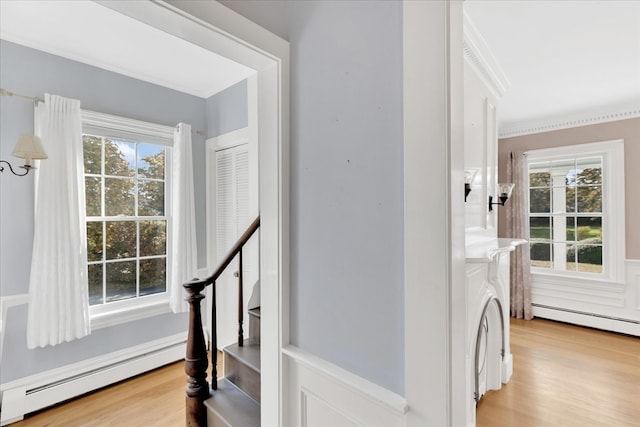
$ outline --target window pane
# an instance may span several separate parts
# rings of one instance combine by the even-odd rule
[[[529,164],[529,187],[549,187],[551,184],[551,177],[549,169],[549,165],[546,161],[545,163]]]
[[[530,244],[530,252],[531,266],[533,267],[552,268],[553,265],[551,261],[551,244],[545,243],[535,242]]]
[[[546,213],[550,212],[550,207],[551,193],[550,188],[538,188],[534,189],[530,189],[530,213]]]
[[[166,255],[166,221],[140,221],[140,257],[159,255]]]
[[[138,208],[138,215],[143,216],[164,216],[164,183],[159,181],[150,181],[142,180],[139,181]]]
[[[88,267],[88,277],[89,299],[89,305],[102,304],[103,302],[103,264],[89,264]]]
[[[600,157],[595,158],[577,159],[577,165],[578,173],[576,179],[577,184],[581,185],[602,184],[602,161]]]
[[[136,297],[136,261],[127,261],[123,262],[106,263],[106,302],[109,302]]]
[[[135,175],[135,143],[130,142],[116,141],[105,139],[105,175],[125,176],[130,177]]]
[[[575,187],[568,187],[567,186],[565,195],[566,199],[566,212],[570,213],[575,212],[575,202],[576,192]]]
[[[588,243],[592,244],[596,243],[600,244],[602,241],[602,217],[580,217],[577,219],[578,231],[578,240],[582,243]]]
[[[86,227],[87,247],[87,254],[89,262],[96,261],[101,261],[103,258],[103,222],[88,222]]]
[[[565,182],[569,179],[571,170],[575,168],[575,164],[574,159],[562,159],[560,160],[556,160],[551,162],[551,172],[552,176],[556,176],[560,177],[564,176],[566,177]],[[564,185],[564,183],[561,184]]]
[[[578,271],[596,273],[602,273],[602,246],[598,245],[577,245]]]
[[[116,216],[120,215],[131,216],[135,215],[135,183],[133,179],[105,178],[105,216]]]
[[[530,217],[530,238],[534,240],[549,240],[551,237],[550,230],[551,232],[550,223],[550,217]]]
[[[106,259],[108,260],[124,258],[131,258],[136,257],[136,223],[133,221],[114,221],[106,223],[107,232],[106,249]]]
[[[101,178],[95,177],[85,177],[85,194],[86,216],[101,216]]]
[[[159,179],[164,179],[165,165],[165,150],[162,146],[147,144],[138,144],[138,173],[140,177]]]
[[[140,260],[140,296],[166,292],[166,258],[159,258],[155,259]]]
[[[601,186],[591,186],[587,187],[577,187],[577,204],[578,212],[602,212],[602,190]]]
[[[577,265],[575,257],[575,252],[576,246],[577,245],[573,244],[571,245],[567,245],[566,258],[566,267],[567,271],[577,271]]]
[[[567,242],[571,242],[575,241],[575,230],[576,218],[574,217],[567,217],[566,220],[566,240]]]
[[[84,168],[84,174],[100,174],[101,172],[102,139],[99,137],[87,135],[83,135],[83,146]]]

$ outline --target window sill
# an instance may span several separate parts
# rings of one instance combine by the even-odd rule
[[[147,318],[162,314],[172,313],[168,299],[163,299],[149,302],[144,304],[139,303],[133,306],[115,307],[111,310],[91,314],[91,326],[92,330],[100,329]]]

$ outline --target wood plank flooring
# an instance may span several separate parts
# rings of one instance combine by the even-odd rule
[[[514,373],[510,382],[499,391],[491,391],[481,399],[477,409],[477,427],[640,427],[640,338],[611,333],[538,319],[528,322],[511,319],[511,348],[514,358]],[[116,426],[184,426],[184,391],[186,382],[183,363],[179,362],[119,384],[114,385],[28,417],[11,427],[44,426],[89,427]]]
[[[180,361],[125,381],[115,384],[46,410],[28,416],[22,421],[9,425],[13,427],[106,427],[117,426],[121,427],[134,426],[156,427],[185,426],[185,399],[186,377],[184,370],[184,361]],[[221,353],[218,353],[218,368],[219,374],[222,366]]]
[[[511,349],[514,359],[514,372],[510,382],[499,391],[491,391],[482,398],[477,408],[477,427],[640,427],[640,338],[607,332],[539,319],[528,321],[511,319]]]

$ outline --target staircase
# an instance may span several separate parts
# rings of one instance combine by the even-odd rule
[[[243,326],[244,322],[243,269],[243,247],[260,226],[260,217],[257,217],[223,258],[210,277],[203,279],[194,279],[183,285],[188,295],[187,300],[189,307],[189,321],[185,360],[185,371],[187,375],[186,400],[186,427],[222,426],[227,427],[247,427],[260,426],[260,307],[249,310],[249,337],[244,344]],[[237,276],[238,280],[238,343],[223,349],[224,378],[217,379],[216,352],[217,347],[216,300],[216,280],[237,256],[238,260]],[[210,284],[213,288],[211,295],[211,338],[210,347],[214,350],[212,359],[211,384],[207,381],[208,356],[202,324],[201,303],[205,297],[203,292]]]
[[[249,338],[242,347],[236,343],[223,349],[223,356],[224,376],[217,381],[217,390],[212,391],[212,396],[204,402],[207,410],[207,427],[260,427],[260,307],[249,310]]]

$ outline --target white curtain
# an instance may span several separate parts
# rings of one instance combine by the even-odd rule
[[[81,338],[91,333],[88,305],[87,264],[83,167],[82,126],[79,101],[46,94],[44,103],[37,104],[35,115],[36,134],[41,137],[48,159],[41,162],[35,177],[36,183],[33,250],[30,276],[27,339],[28,348],[42,347]]]
[[[174,133],[174,142],[172,158],[171,224],[169,237],[171,244],[169,263],[169,283],[171,299],[171,307],[174,313],[187,311],[187,304],[185,300],[186,294],[182,285],[186,282],[196,277],[197,261],[194,196],[191,128],[189,124],[179,123]]]
[[[529,240],[528,207],[528,180],[526,164],[526,155],[522,152],[512,152],[507,166],[507,181],[515,184],[512,195],[507,206],[507,237]],[[515,251],[511,253],[510,264],[510,286],[511,304],[510,311],[512,317],[528,320],[532,319],[530,262],[529,244],[516,246]]]

